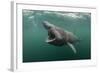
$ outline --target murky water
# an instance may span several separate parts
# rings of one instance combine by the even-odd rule
[[[23,62],[36,62],[47,61],[51,61],[70,60],[79,60],[90,59],[91,57],[91,26],[91,13],[77,12],[63,12],[55,11],[57,12],[51,11],[41,11],[23,10]],[[72,32],[78,37],[80,41],[79,42],[74,44],[75,48],[76,48],[77,52],[75,55],[72,50],[68,45],[60,47],[52,45],[49,44],[45,42],[45,41],[47,37],[47,32],[43,26],[42,23],[43,21],[47,21],[51,23],[68,31]]]

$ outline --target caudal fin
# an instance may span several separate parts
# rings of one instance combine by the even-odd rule
[[[71,48],[76,55],[76,50],[73,44],[69,43],[66,43],[70,46],[68,47],[72,47]]]

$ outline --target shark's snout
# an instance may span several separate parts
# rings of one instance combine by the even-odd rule
[[[43,21],[43,24],[44,28],[48,30],[49,29],[55,26],[51,24],[47,21]]]

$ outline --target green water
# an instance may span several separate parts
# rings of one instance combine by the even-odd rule
[[[74,60],[80,60],[91,59],[91,13],[77,12],[68,12],[52,11],[48,11],[28,10],[23,10],[22,14],[23,14],[23,45],[23,62],[34,62],[49,61],[53,61]],[[44,20],[49,22],[68,31],[72,32],[79,38],[80,42],[74,44],[75,48],[76,48],[77,52],[75,55],[72,50],[68,45],[60,47],[52,45],[49,44],[45,42],[45,41],[47,37],[47,32],[43,26],[42,23]]]

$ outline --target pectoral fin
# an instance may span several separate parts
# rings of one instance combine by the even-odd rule
[[[73,44],[70,43],[66,43],[70,46],[68,47],[72,47],[71,48],[75,54],[76,52],[76,50]]]

